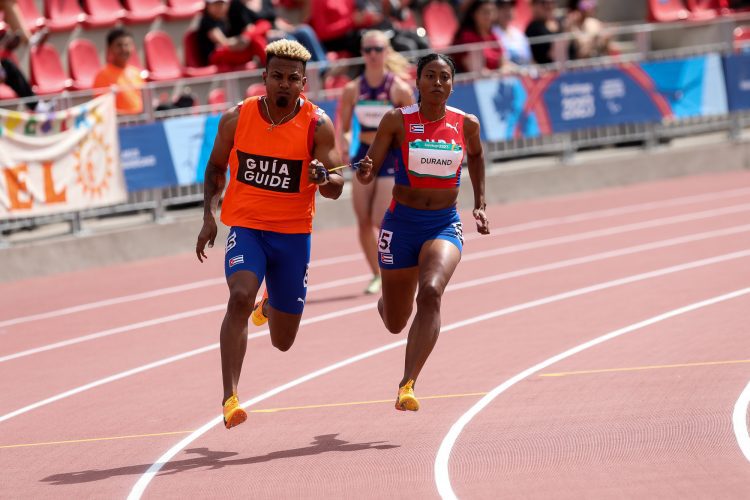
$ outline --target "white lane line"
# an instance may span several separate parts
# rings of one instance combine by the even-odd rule
[[[547,271],[560,269],[571,266],[585,264],[616,257],[692,242],[750,231],[750,225],[739,226],[685,236],[603,252],[503,273],[467,281],[449,286],[446,291],[452,291]],[[225,309],[225,303],[203,308],[118,327],[18,352],[0,357],[0,363],[48,351],[139,329],[218,311]],[[370,278],[369,274],[324,283],[310,286],[310,291],[315,291],[363,281]],[[497,250],[489,253],[480,251],[483,259],[494,255]],[[469,258],[464,260],[477,260]]]
[[[750,384],[749,382],[734,405],[732,420],[734,433],[739,446],[746,460],[750,461],[750,433],[748,430],[748,408],[750,404]]]
[[[552,226],[646,211],[659,208],[679,206],[689,204],[750,195],[750,188],[743,188],[677,198],[661,201],[628,205],[615,208],[588,212],[572,215],[545,219],[494,229],[490,235],[481,237],[493,237],[518,232]],[[77,313],[103,307],[114,305],[211,286],[219,285],[225,282],[225,278],[215,278],[169,287],[82,304],[46,312],[9,319],[0,322],[0,329],[13,325]],[[359,260],[362,254],[356,253],[312,261],[310,266],[318,267]],[[479,234],[471,233],[464,236],[467,240],[477,238]]]
[[[100,386],[178,361],[211,351],[219,348],[219,342],[163,359],[109,376],[64,392],[29,405],[1,416],[0,423],[33,410]],[[361,312],[372,309],[374,302],[301,320],[301,326],[315,323]],[[265,330],[248,335],[248,339],[254,339],[268,335],[269,331]]]
[[[69,346],[118,334],[125,333],[149,327],[225,310],[226,303],[215,305],[174,314],[112,328],[101,331],[30,349],[7,355],[0,356],[1,363],[44,352]],[[363,282],[372,278],[370,273],[308,286],[308,291],[312,292]]]
[[[679,272],[750,256],[750,250],[718,256],[669,267],[581,288],[501,309],[465,320],[453,323],[441,329],[441,334],[467,326],[513,313],[619,286]],[[291,388],[340,368],[406,344],[406,338],[346,359],[301,377],[264,393],[242,404],[243,409]],[[157,459],[155,463],[140,477],[127,498],[131,500],[139,499],[154,476],[180,451],[223,420],[218,416],[183,439]]]
[[[519,373],[501,384],[489,392],[476,403],[454,423],[443,440],[436,456],[434,468],[434,477],[440,496],[444,499],[458,499],[450,482],[449,464],[450,454],[459,436],[468,423],[498,396],[522,380],[556,363],[588,349],[618,337],[668,319],[725,301],[746,295],[750,293],[750,288],[745,288],[675,309],[648,319],[611,332],[558,354]]]

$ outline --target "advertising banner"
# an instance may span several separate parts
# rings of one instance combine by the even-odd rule
[[[177,178],[168,147],[163,125],[160,121],[150,124],[126,127],[122,127],[119,132],[121,149],[120,154],[120,161],[125,177],[128,191],[136,191],[173,186],[177,185]]]
[[[724,60],[724,67],[727,86],[727,92],[729,111],[738,111],[750,109],[750,53],[743,53],[727,56]]]
[[[492,141],[503,141],[512,139],[516,137],[536,137],[540,135],[540,131],[536,116],[533,111],[526,113],[525,110],[528,100],[527,84],[520,77],[510,77],[485,79],[474,82],[473,88],[480,111],[478,115],[481,125],[482,139]]]
[[[113,94],[106,94],[86,103],[63,111],[37,114],[0,109],[0,218],[16,218],[79,210],[124,202],[127,196],[124,178],[118,163],[119,147]]]

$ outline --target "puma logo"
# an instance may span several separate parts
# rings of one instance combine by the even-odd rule
[[[446,122],[446,127],[453,129],[458,135],[458,123],[457,123],[453,125],[449,123]]]
[[[304,304],[305,304],[305,300],[301,298],[298,297],[297,300],[298,301],[303,303]]]

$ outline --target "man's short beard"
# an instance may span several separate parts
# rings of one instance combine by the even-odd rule
[[[277,107],[281,108],[285,108],[290,104],[288,98],[284,96],[281,96],[276,98],[276,102],[275,103]]]

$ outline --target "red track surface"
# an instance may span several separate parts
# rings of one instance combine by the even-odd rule
[[[386,350],[299,384],[249,407],[249,422],[229,431],[216,425],[177,451],[145,488],[144,497],[224,497],[231,492],[256,498],[436,498],[435,457],[451,426],[486,393],[522,371],[595,338],[664,313],[750,286],[750,173],[737,173],[669,181],[490,208],[493,236],[472,235],[452,284],[443,301],[443,334],[417,385],[423,408],[416,414],[396,412],[392,404],[403,367],[403,345]],[[124,497],[164,453],[219,414],[221,394],[219,351],[214,349],[127,375],[126,371],[216,343],[227,292],[222,277],[222,249],[216,246],[203,266],[187,255],[0,285],[0,445],[0,497]],[[448,462],[450,485],[459,498],[631,498],[635,497],[750,498],[750,464],[741,451],[732,424],[732,408],[750,380],[750,344],[747,327],[749,293],[663,320],[586,349],[518,381],[484,407],[458,434]],[[266,335],[250,339],[239,392],[243,401],[351,357],[406,338],[388,334],[380,322],[372,298],[360,295],[367,278],[336,286],[325,283],[368,273],[361,259],[329,259],[358,253],[354,230],[349,228],[315,233],[306,321],[332,312],[335,317],[306,323],[289,353],[274,351]],[[193,289],[33,318],[28,316],[203,280],[213,280]],[[162,319],[183,312],[190,317]],[[614,281],[635,276],[628,284]]]

